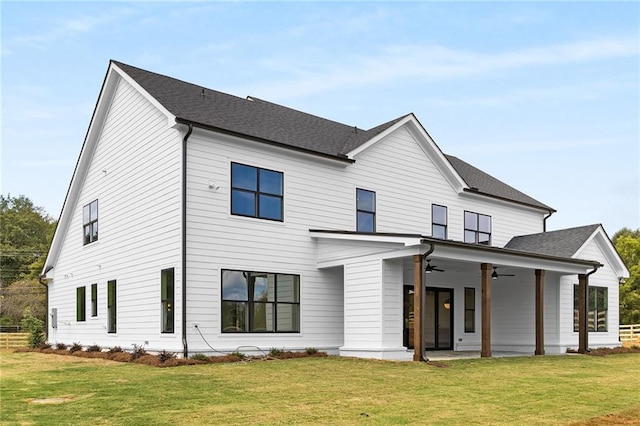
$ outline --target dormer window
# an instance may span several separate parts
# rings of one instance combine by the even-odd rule
[[[357,188],[356,191],[357,227],[357,232],[375,232],[376,222],[376,196],[375,192]]]
[[[469,243],[474,243],[487,245],[491,245],[491,234],[492,230],[491,220],[491,216],[481,214],[467,211],[464,211],[464,242]]]
[[[98,240],[98,201],[97,199],[83,207],[83,225],[84,245],[91,243]]]
[[[283,221],[283,173],[271,170],[235,163],[231,163],[231,214],[236,215],[278,221]]]

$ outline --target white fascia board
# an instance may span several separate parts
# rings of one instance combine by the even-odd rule
[[[619,279],[629,278],[630,272],[620,257],[617,251],[603,229],[602,225],[600,225],[575,253],[572,257],[573,258],[579,259],[582,252],[591,241],[595,241],[598,247],[606,258],[609,265]]]
[[[420,245],[422,237],[417,235],[406,235],[396,234],[398,235],[370,234],[344,233],[339,233],[316,231],[311,232],[311,238],[317,238],[333,240],[344,240],[365,242],[378,243],[390,243],[401,244],[405,246],[413,246]]]
[[[355,264],[377,260],[381,260],[396,259],[410,257],[417,254],[421,254],[420,246],[412,246],[393,250],[388,250],[377,253],[371,253],[364,255],[354,255],[335,259],[331,259],[322,261],[318,261],[316,265],[318,269],[328,268]]]
[[[167,122],[169,127],[173,127],[177,125],[175,121],[176,117],[171,113],[158,101],[152,96],[124,71],[112,62],[110,68],[110,72],[113,68],[119,74],[122,79],[132,86],[148,101],[161,112],[167,117]]]
[[[353,159],[359,154],[402,127],[406,127],[418,143],[428,157],[434,162],[450,184],[458,193],[462,192],[464,188],[468,188],[467,184],[457,172],[446,158],[444,154],[418,120],[413,113],[412,113],[396,123],[392,126],[358,147],[347,154],[348,158]]]

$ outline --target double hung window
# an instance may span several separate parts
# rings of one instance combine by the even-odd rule
[[[83,207],[83,244],[85,245],[98,240],[98,200],[95,200],[88,204]]]
[[[277,221],[283,221],[284,210],[283,203],[283,173],[271,170],[235,163],[231,163],[231,214]]]
[[[439,205],[433,204],[432,207],[432,237],[437,238],[443,239],[447,239],[447,207]]]
[[[376,194],[375,192],[357,188],[356,193],[357,227],[357,232],[375,232],[376,226]]]
[[[298,275],[230,270],[222,270],[222,332],[227,333],[252,332],[263,332],[274,333],[281,332],[296,333],[300,331],[300,279]]]

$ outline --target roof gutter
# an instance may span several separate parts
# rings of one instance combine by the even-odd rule
[[[181,261],[182,305],[181,312],[182,310],[182,328],[181,332],[182,334],[183,354],[184,358],[188,358],[187,325],[187,301],[186,297],[187,289],[187,215],[187,141],[193,130],[193,126],[188,123],[188,129],[182,141],[182,192],[181,196],[182,207],[181,211],[182,245]]]
[[[241,133],[232,131],[214,126],[207,125],[195,122],[187,119],[176,117],[175,119],[176,123],[185,124],[185,125],[198,127],[203,129],[241,138],[282,148],[289,150],[296,151],[315,156],[333,160],[348,164],[352,164],[356,161],[349,158],[345,155],[337,152],[335,155],[323,153],[309,149],[294,146],[286,144]]]

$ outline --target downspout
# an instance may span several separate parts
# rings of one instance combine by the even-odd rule
[[[188,358],[187,327],[187,301],[186,297],[187,289],[187,232],[186,228],[187,224],[187,141],[193,130],[192,124],[188,124],[188,130],[183,138],[182,149],[182,192],[181,196],[182,208],[181,214],[182,240],[182,247],[181,260],[182,266],[181,270],[182,292],[182,334],[183,354],[184,358]]]
[[[424,325],[426,303],[425,291],[426,283],[422,282],[421,297],[421,303],[420,316],[419,320],[421,325],[420,330],[422,335],[420,340],[421,344],[420,352],[421,356],[421,360],[424,362],[429,362],[429,360],[426,356],[425,345],[425,329]],[[427,257],[432,254],[435,248],[433,243],[429,243],[429,249],[423,255],[423,260],[426,264]]]
[[[550,210],[549,209],[549,214],[543,218],[543,232],[546,232],[547,230],[547,219],[549,219],[552,214],[553,216],[554,211]]]

